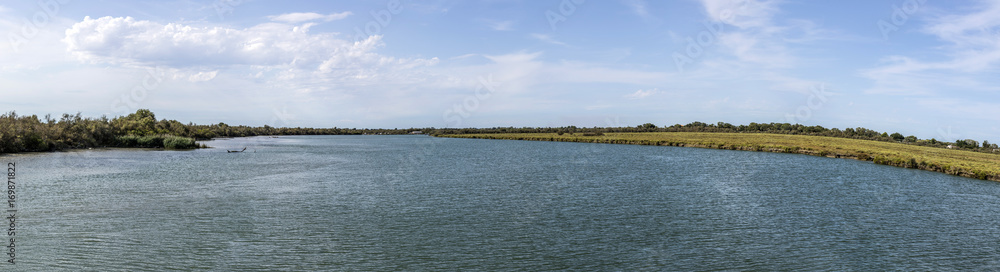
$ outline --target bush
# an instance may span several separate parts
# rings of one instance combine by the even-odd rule
[[[196,143],[194,139],[190,138],[171,136],[169,136],[163,140],[163,144],[164,148],[169,149],[191,149],[200,147]]]
[[[139,146],[138,141],[139,136],[129,135],[124,135],[126,136],[121,136],[117,138],[118,142],[118,146],[125,147],[135,147]]]
[[[119,148],[120,147],[132,147],[155,148],[178,149],[187,149],[198,148],[199,146],[193,138],[181,137],[170,135],[155,135],[147,136],[125,135],[117,138]]]
[[[162,136],[157,135],[155,136],[143,136],[138,139],[138,143],[140,147],[163,147],[164,145],[164,137]]]

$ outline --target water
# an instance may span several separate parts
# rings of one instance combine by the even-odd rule
[[[627,270],[997,270],[1000,236],[995,215],[1000,214],[1000,183],[954,177],[937,173],[881,166],[865,162],[798,155],[671,147],[431,138],[424,136],[299,136],[226,139],[206,142],[216,148],[191,151],[97,150],[0,156],[5,161],[17,162],[19,208],[16,271],[252,270]],[[247,153],[226,153],[223,149],[238,149],[248,146]]]

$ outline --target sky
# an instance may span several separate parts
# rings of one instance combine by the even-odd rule
[[[77,113],[92,117],[125,115],[145,107],[161,118],[195,123],[287,127],[337,127],[341,128],[627,126],[651,123],[661,126],[694,122],[743,124],[779,122],[839,128],[858,127],[950,141],[967,138],[1000,142],[1000,1],[870,0],[827,1],[733,0],[481,0],[266,1],[260,0],[195,0],[117,1],[42,0],[0,2],[0,110],[26,115]]]

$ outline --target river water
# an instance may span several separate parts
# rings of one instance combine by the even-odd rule
[[[386,270],[647,270],[981,270],[1000,270],[1000,227],[1000,183],[854,161],[800,155],[673,147],[436,138],[408,136],[295,136],[222,139],[204,142],[214,148],[185,151],[102,149],[0,156],[4,163],[17,163],[17,201],[16,263],[0,270],[22,271],[261,270]],[[247,147],[246,153],[224,152]]]

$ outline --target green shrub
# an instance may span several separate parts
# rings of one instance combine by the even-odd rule
[[[154,135],[146,136],[126,135],[117,137],[118,147],[132,147],[155,148],[178,149],[185,149],[198,148],[199,146],[193,138],[181,137],[170,135]]]
[[[163,141],[164,137],[160,135],[157,135],[153,136],[143,136],[138,139],[138,143],[140,147],[163,147],[164,145]]]
[[[134,135],[124,135],[126,136],[121,136],[117,137],[118,145],[118,146],[125,147],[137,147],[139,146],[138,141],[139,137]]]
[[[163,140],[163,144],[164,148],[169,149],[188,149],[199,148],[194,139],[190,138],[173,136],[169,136]]]

